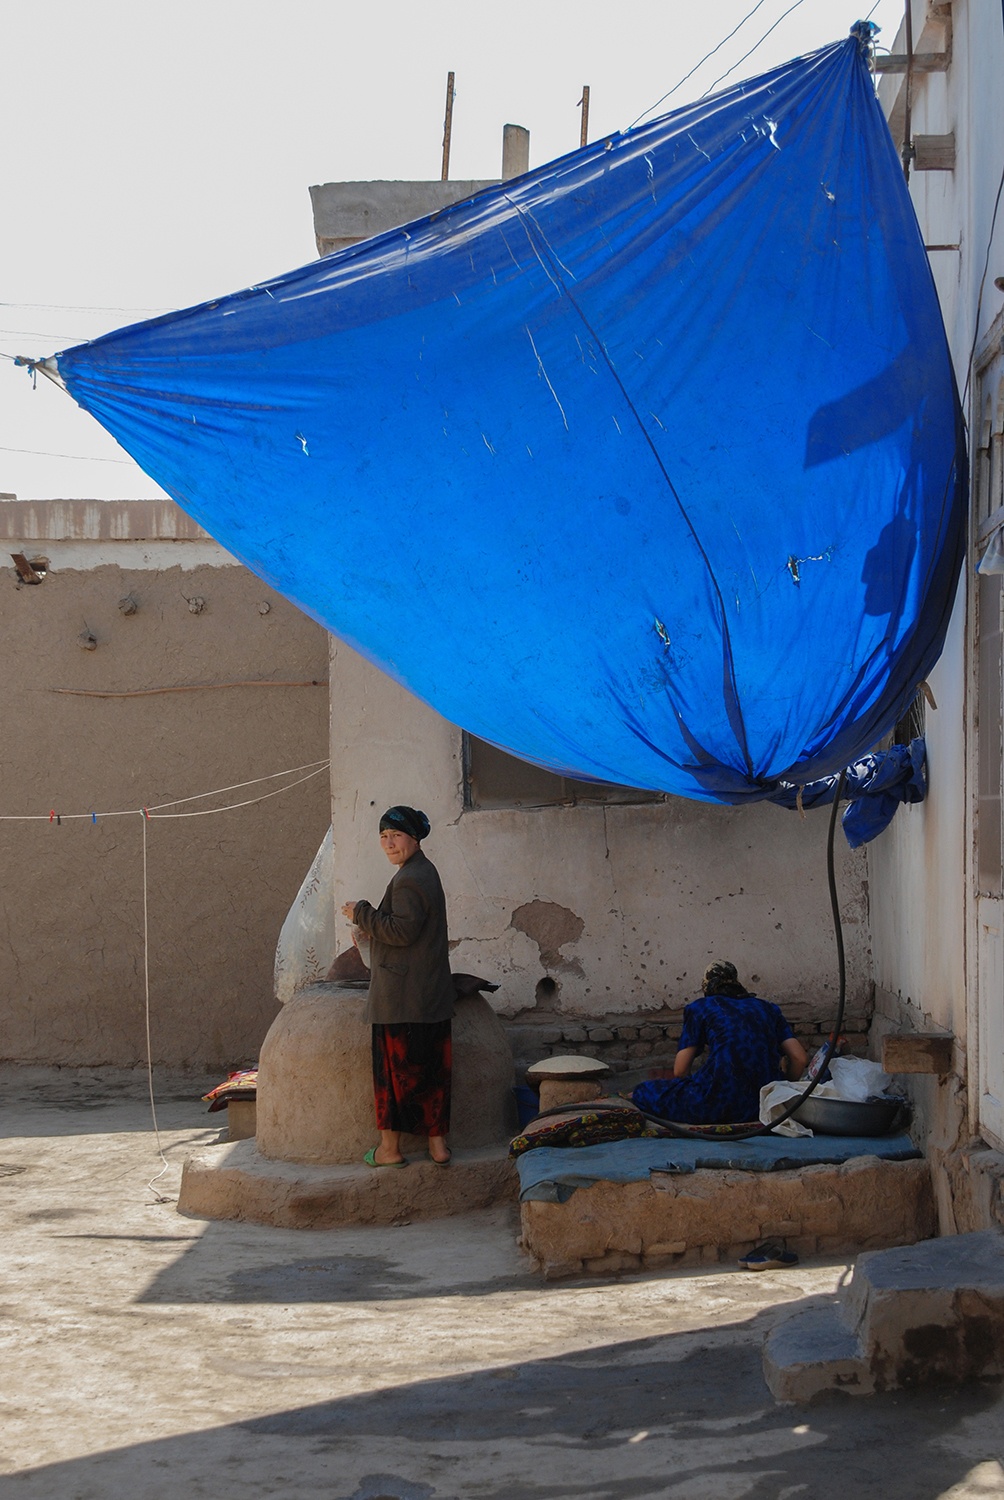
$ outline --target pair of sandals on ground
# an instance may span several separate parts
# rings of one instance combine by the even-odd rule
[[[377,1147],[373,1147],[365,1153],[363,1160],[366,1165],[372,1168],[402,1168],[409,1165],[408,1159],[404,1157],[400,1159],[387,1162],[381,1162],[376,1159]],[[448,1152],[447,1157],[441,1158],[433,1155],[431,1151],[426,1152],[427,1159],[438,1167],[448,1167],[452,1161],[452,1152],[447,1148]]]

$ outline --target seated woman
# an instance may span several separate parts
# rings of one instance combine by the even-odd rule
[[[782,1077],[799,1079],[808,1060],[779,1007],[750,993],[739,981],[735,965],[718,961],[707,970],[703,983],[704,995],[687,1004],[672,1079],[651,1079],[638,1086],[632,1093],[633,1102],[648,1113],[676,1122],[696,1124],[739,1123],[758,1119],[760,1088]],[[696,1057],[704,1051],[708,1055],[697,1073],[691,1071]],[[782,1072],[782,1057],[786,1063],[786,1072]]]

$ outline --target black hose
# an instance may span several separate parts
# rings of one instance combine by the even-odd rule
[[[730,1140],[747,1139],[774,1132],[798,1110],[820,1084],[835,1050],[844,1020],[846,997],[846,962],[834,864],[834,842],[839,803],[843,793],[846,777],[845,769],[840,774],[833,797],[827,840],[827,876],[837,956],[838,978],[838,1009],[832,1033],[824,1045],[824,1054],[815,1076],[801,1094],[790,1102],[771,1124],[742,1125],[686,1126],[643,1111],[647,1118],[660,1125],[670,1135],[687,1138]]]

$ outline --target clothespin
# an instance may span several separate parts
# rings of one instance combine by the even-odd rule
[[[92,811],[91,817],[92,825],[95,825],[97,822],[97,813]]]
[[[56,813],[54,809],[50,809],[49,820],[50,824],[55,821],[56,817]]]
[[[142,810],[144,818],[148,821],[150,820],[150,814],[147,808],[144,806]]]

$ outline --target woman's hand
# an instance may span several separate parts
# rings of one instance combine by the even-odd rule
[[[354,920],[355,909],[358,901],[350,901],[343,904],[341,908],[341,914],[351,921]]]

